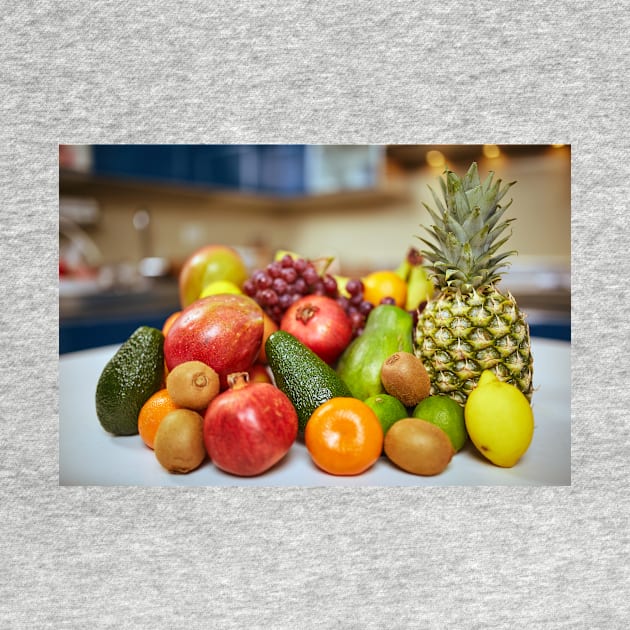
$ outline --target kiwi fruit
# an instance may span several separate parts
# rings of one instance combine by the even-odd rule
[[[441,473],[448,465],[455,451],[447,434],[437,426],[425,420],[410,417],[400,420],[393,424],[385,436],[384,449],[386,456],[398,467],[412,474],[430,476]]]
[[[412,407],[430,395],[430,378],[421,360],[410,352],[399,351],[389,356],[382,365],[381,372],[381,380],[386,392],[399,400],[407,407]]]
[[[198,361],[188,361],[178,365],[169,372],[166,379],[166,387],[171,398],[175,404],[181,407],[197,411],[201,411],[205,409],[213,398],[219,393],[220,385],[220,380],[216,371],[205,363]]]
[[[178,409],[167,414],[160,423],[154,441],[154,453],[159,463],[168,471],[172,473],[188,473],[199,467],[205,459],[206,451],[203,436],[203,419],[200,414],[189,409]]]

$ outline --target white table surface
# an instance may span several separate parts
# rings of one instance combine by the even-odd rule
[[[453,459],[445,471],[437,476],[423,477],[405,473],[383,457],[366,473],[351,477],[334,476],[324,473],[313,464],[303,443],[298,440],[281,462],[261,476],[246,478],[229,475],[219,470],[207,459],[198,470],[185,475],[177,475],[166,472],[157,461],[152,450],[145,446],[139,435],[120,437],[111,436],[103,430],[96,416],[94,396],[97,382],[104,366],[114,354],[118,345],[62,355],[59,362],[59,485],[138,486],[219,486],[312,487],[333,486],[360,487],[393,486],[530,486],[571,485],[571,394],[570,343],[534,338],[532,342],[535,393],[532,402],[535,420],[534,436],[529,450],[512,469],[504,469],[493,465],[478,454],[470,441]]]

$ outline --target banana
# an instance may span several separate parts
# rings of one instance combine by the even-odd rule
[[[338,275],[333,275],[337,283],[339,293],[343,296],[349,298],[350,296],[346,289],[346,285],[351,278],[349,277]]]
[[[412,267],[406,255],[405,257],[398,267],[394,270],[394,274],[395,273],[407,283]]]
[[[420,253],[417,249],[410,247],[406,253],[405,257],[394,271],[394,272],[407,283],[409,280],[412,269],[417,266],[422,264],[422,257]]]
[[[323,277],[335,260],[335,256],[324,256],[313,259],[308,259],[304,256],[298,253],[288,250],[277,250],[275,253],[273,258],[274,262],[280,261],[284,256],[289,255],[293,260],[303,258],[309,260],[315,267],[318,274]]]
[[[434,293],[434,286],[432,281],[428,275],[426,268],[421,264],[412,266],[408,280],[408,286],[406,304],[406,310],[416,310],[422,302],[428,301]]]

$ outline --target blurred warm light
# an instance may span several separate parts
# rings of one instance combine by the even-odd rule
[[[428,165],[433,168],[442,168],[446,165],[446,160],[444,154],[437,150],[431,150],[426,153],[426,160]]]
[[[482,151],[485,158],[491,159],[495,159],[501,157],[501,152],[498,146],[494,144],[484,144]]]
[[[552,148],[554,148],[559,149],[564,147],[566,145],[564,144],[551,144]]]

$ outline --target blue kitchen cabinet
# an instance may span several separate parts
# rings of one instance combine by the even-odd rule
[[[380,168],[383,157],[382,146],[277,145],[215,145],[93,145],[93,174],[138,180],[214,188],[284,197],[295,197],[348,190],[363,190],[377,188]]]
[[[59,328],[59,355],[103,346],[124,343],[139,326],[150,326],[161,330],[166,318],[171,314],[172,310],[165,311],[145,316],[98,318],[70,321],[61,321]]]
[[[110,176],[155,182],[212,187],[255,193],[282,195],[300,195],[306,193],[306,145],[93,145],[93,171],[95,175]]]

